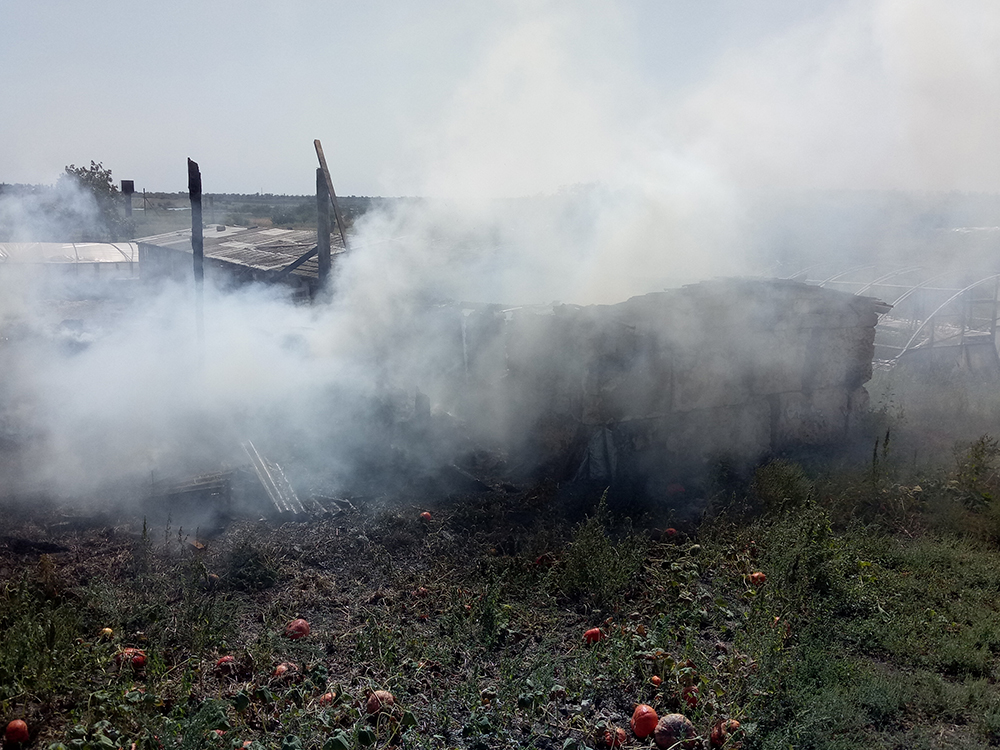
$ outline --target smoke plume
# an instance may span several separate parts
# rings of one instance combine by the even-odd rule
[[[339,260],[329,305],[294,305],[277,290],[255,286],[228,292],[210,285],[206,292],[204,346],[195,337],[192,290],[184,285],[136,286],[130,293],[66,297],[52,278],[25,279],[0,268],[0,439],[16,447],[17,463],[4,469],[8,490],[38,489],[66,495],[93,493],[113,480],[139,481],[151,474],[201,471],[240,460],[239,441],[250,437],[278,455],[294,457],[331,481],[347,481],[373,440],[384,406],[412,404],[417,388],[442,406],[436,374],[448,368],[455,331],[429,312],[444,304],[607,303],[713,276],[772,272],[780,261],[790,270],[818,250],[826,260],[893,249],[883,225],[852,234],[830,216],[856,221],[861,208],[838,214],[812,199],[812,190],[997,190],[1000,158],[990,142],[999,125],[1000,10],[987,0],[834,3],[779,34],[734,42],[733,49],[668,90],[643,73],[631,51],[637,17],[613,4],[523,3],[498,26],[489,46],[460,82],[433,128],[412,134],[411,161],[385,178],[409,184],[427,199],[368,214],[355,225],[353,252]],[[0,225],[12,240],[65,239],[69,229],[44,198],[0,196]],[[94,210],[84,195],[59,193],[59,201],[81,215]],[[922,206],[901,209],[898,225],[915,226],[927,212]],[[803,220],[802,202],[818,209],[819,221]]]

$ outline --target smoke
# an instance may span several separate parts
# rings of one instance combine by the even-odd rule
[[[675,131],[681,142],[743,186],[804,189],[998,190],[998,158],[988,136],[1000,122],[996,71],[1000,58],[1000,8],[983,0],[947,3],[934,0],[837,3],[819,17],[795,27],[753,49],[737,49],[720,59],[712,76],[678,106]]]
[[[7,473],[8,489],[42,488],[64,494],[92,493],[112,480],[205,470],[242,460],[238,444],[247,437],[315,469],[315,474],[345,482],[378,439],[383,408],[411,409],[416,388],[430,395],[436,411],[448,405],[445,377],[463,365],[455,360],[458,307],[438,316],[444,304],[608,303],[714,276],[765,271],[782,248],[797,259],[810,242],[829,258],[849,256],[882,230],[832,236],[830,215],[854,222],[862,208],[832,213],[821,205],[817,222],[806,220],[818,203],[801,191],[862,189],[995,190],[1000,169],[989,139],[998,129],[1000,12],[987,0],[940,1],[885,0],[834,4],[781,33],[750,41],[735,38],[730,52],[668,90],[643,73],[632,52],[636,19],[612,4],[522,3],[504,19],[483,54],[460,82],[434,128],[412,135],[410,164],[398,166],[385,180],[404,180],[427,198],[366,215],[355,226],[354,252],[340,259],[330,305],[294,306],[275,289],[206,290],[204,346],[195,339],[192,292],[187,286],[136,287],[130,295],[67,296],[52,279],[17,280],[0,267],[0,424],[8,442],[18,445],[18,474]],[[69,228],[47,197],[1,195],[0,224],[11,239],[66,238]],[[74,216],[94,214],[96,208],[66,180],[54,189]],[[925,208],[901,209],[898,225],[917,220]]]
[[[458,288],[469,288],[471,278],[488,281],[455,296],[477,299],[607,302],[708,277],[751,273],[793,273],[819,260],[848,263],[881,258],[895,264],[919,244],[922,256],[935,256],[934,229],[966,226],[968,204],[947,197],[949,191],[998,191],[1000,166],[989,139],[1000,124],[998,81],[1000,10],[985,0],[959,2],[882,0],[825,4],[767,35],[747,35],[719,20],[716,43],[723,51],[694,72],[679,67],[675,76],[649,76],[635,51],[646,12],[664,27],[665,44],[677,44],[676,12],[627,11],[607,4],[524,3],[495,29],[493,42],[459,82],[437,125],[414,138],[410,170],[396,169],[387,181],[403,181],[444,204],[413,216],[393,217],[391,236],[469,237],[463,222],[482,228],[478,244],[497,249],[493,266],[440,268],[415,247],[408,251],[436,282],[455,274]],[[995,204],[975,220],[988,226],[1000,223]],[[767,5],[751,13],[766,15],[776,9]],[[510,199],[533,194],[534,202]]]
[[[52,186],[32,186],[0,185],[0,241],[19,242],[45,241],[66,242],[96,239],[104,235],[107,230],[98,204],[93,193],[85,189],[75,180],[63,176]]]
[[[342,377],[329,357],[313,354],[319,344],[313,310],[292,305],[269,289],[249,288],[233,294],[209,287],[206,304],[206,333],[203,345],[196,340],[191,288],[170,285],[157,291],[135,289],[133,298],[100,295],[97,299],[68,299],[53,277],[29,287],[23,284],[19,309],[6,308],[6,347],[0,348],[8,357],[4,407],[17,406],[17,411],[5,413],[22,447],[20,489],[41,488],[58,494],[87,495],[116,480],[136,480],[219,469],[222,464],[240,463],[240,440],[280,433],[283,424],[315,424],[305,413],[306,403],[317,404],[325,389]],[[75,323],[68,338],[67,322]]]
[[[417,192],[432,199],[411,214],[385,217],[364,227],[365,234],[411,238],[405,254],[427,269],[420,279],[452,282],[452,297],[484,301],[529,302],[556,300],[582,304],[619,301],[627,297],[716,275],[746,271],[736,247],[742,216],[741,198],[713,165],[680,149],[664,126],[671,106],[635,69],[629,48],[633,41],[628,17],[610,4],[591,2],[582,7],[558,3],[523,3],[495,30],[493,42],[461,80],[435,126],[413,139],[414,166],[409,172],[398,170],[390,179],[416,185]],[[487,250],[486,256],[441,259],[441,245]]]

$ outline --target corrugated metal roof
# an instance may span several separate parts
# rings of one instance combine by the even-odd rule
[[[204,230],[204,258],[240,265],[258,270],[276,272],[283,269],[316,246],[317,236],[315,231],[272,228],[253,228],[217,225],[209,225]],[[191,230],[182,230],[141,238],[136,241],[191,254]],[[296,268],[293,273],[300,276],[317,277],[318,273],[317,262],[315,257]],[[335,232],[331,237],[331,251],[335,255],[345,251]]]
[[[0,264],[83,264],[106,263],[135,263],[138,259],[138,244],[133,242],[101,243],[66,243],[34,242],[32,243],[0,243]]]

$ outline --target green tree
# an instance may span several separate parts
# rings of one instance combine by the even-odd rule
[[[91,161],[89,167],[72,165],[66,167],[56,186],[56,192],[65,198],[63,208],[64,215],[75,216],[77,228],[81,235],[80,239],[87,241],[112,241],[128,238],[130,231],[128,223],[122,214],[122,196],[113,181],[111,170],[104,168],[102,163]],[[82,201],[74,200],[81,197]]]

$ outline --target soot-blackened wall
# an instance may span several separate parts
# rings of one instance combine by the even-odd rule
[[[787,446],[827,444],[843,439],[854,417],[868,404],[864,384],[871,376],[875,325],[884,305],[878,301],[790,281],[718,280],[634,298],[616,305],[502,309],[495,307],[462,310],[460,383],[455,381],[453,410],[501,437],[517,462],[558,475],[604,480],[626,472],[666,479],[695,470],[721,456],[747,463]]]

